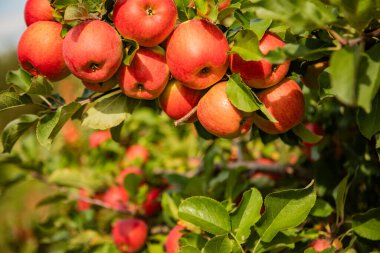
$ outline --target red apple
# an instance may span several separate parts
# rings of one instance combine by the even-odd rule
[[[96,148],[102,144],[104,142],[108,140],[112,137],[110,132],[108,131],[96,131],[91,134],[89,138],[89,144],[90,148]]]
[[[62,52],[63,39],[62,39],[60,34],[62,29],[62,25],[56,22],[48,21],[39,21],[28,27],[22,35],[18,45],[18,59],[22,68],[35,76],[40,75],[44,76],[50,80],[55,81],[59,80],[67,76],[69,72],[65,64]]]
[[[119,84],[125,94],[130,97],[147,100],[152,100],[158,97],[163,91],[168,82],[170,73],[165,58],[165,53],[163,49],[159,47],[153,48],[140,48],[134,57],[130,66],[122,66],[119,73],[120,82]]]
[[[63,137],[66,144],[71,145],[75,145],[80,139],[80,132],[79,130],[72,120],[70,120],[63,126],[62,133]]]
[[[166,239],[165,246],[166,253],[179,253],[180,249],[179,239],[180,241],[180,239],[183,235],[182,231],[185,229],[184,227],[180,225],[176,225],[176,226],[172,228],[168,235]]]
[[[166,114],[172,119],[177,120],[183,117],[188,113],[196,106],[203,95],[203,91],[195,90],[191,89],[185,86],[179,80],[172,79],[167,86],[164,91],[161,95],[159,99],[161,107]],[[188,121],[188,123],[194,122],[197,118],[195,116]]]
[[[113,12],[113,18],[115,26],[121,35],[125,38],[137,41],[141,46],[150,47],[156,46],[165,40],[173,30],[177,19],[177,9],[173,0],[118,0],[115,5]]]
[[[212,87],[201,99],[198,104],[197,115],[200,122],[207,131],[219,137],[226,138],[235,138],[247,132],[252,127],[252,114],[248,114],[241,111],[234,107],[227,97],[226,90],[227,82],[221,82]]]
[[[132,253],[139,251],[144,245],[147,238],[148,232],[148,228],[146,224],[143,220],[132,218],[128,219],[118,220],[113,226],[112,230],[112,234],[114,242],[117,246],[117,247],[121,252]]]
[[[141,169],[137,167],[129,167],[121,171],[119,175],[117,176],[116,181],[119,185],[123,186],[125,177],[130,174],[135,174],[140,176],[144,174],[143,173]]]
[[[281,83],[257,93],[258,97],[272,115],[279,122],[274,123],[256,113],[253,116],[255,125],[263,131],[269,134],[278,134],[286,132],[300,123],[301,123],[304,117],[305,103],[303,94],[296,82],[290,79],[284,79]]]
[[[127,210],[127,203],[129,198],[128,195],[127,191],[121,186],[112,186],[101,196],[101,200],[111,207],[116,209],[123,210]]]
[[[199,90],[207,88],[219,81],[224,75],[228,67],[228,58],[227,54],[229,47],[227,40],[221,30],[215,25],[205,20],[193,19],[180,24],[173,33],[168,43],[166,57],[169,68],[173,76],[189,88]]]
[[[160,198],[161,193],[160,189],[156,188],[152,188],[148,193],[146,197],[146,199],[142,206],[144,211],[144,214],[150,216],[155,214],[159,211],[161,210],[161,204],[158,200],[159,196]]]
[[[246,84],[253,88],[267,88],[272,86],[280,82],[284,78],[288,71],[290,64],[290,60],[278,65],[274,65],[267,60],[263,59],[259,61],[244,61],[238,54],[234,54],[230,56],[230,68],[233,73],[240,73],[243,80]],[[261,52],[265,55],[270,51],[275,49],[279,47],[283,47],[285,43],[275,35],[270,33],[266,33],[260,41],[259,48]]]
[[[91,206],[90,203],[87,202],[82,200],[78,200],[77,203],[77,210],[80,211],[84,211],[90,209]],[[86,198],[90,197],[90,196],[89,192],[85,189],[79,189],[79,197]]]
[[[83,81],[82,80],[83,85],[88,89],[99,93],[103,93],[108,91],[118,84],[118,79],[117,75],[114,75],[112,78],[104,82],[95,83],[91,83]]]
[[[38,21],[53,21],[55,20],[53,16],[53,9],[50,4],[50,0],[27,0],[26,3],[24,11],[24,17],[26,25],[29,26],[34,23]]]
[[[148,150],[143,146],[138,144],[135,144],[130,146],[126,149],[125,158],[130,161],[139,160],[143,163],[146,163],[148,160],[150,155]]]
[[[317,239],[313,241],[312,241],[309,246],[313,248],[316,252],[320,252],[326,249],[332,248],[331,247],[331,245],[329,241],[325,239]]]
[[[121,38],[115,29],[106,22],[98,20],[89,20],[78,24],[69,31],[64,40],[63,45],[63,54],[65,62],[72,73],[79,78],[86,82],[95,83],[104,82],[110,79],[117,71],[122,61],[123,53],[123,48]]]

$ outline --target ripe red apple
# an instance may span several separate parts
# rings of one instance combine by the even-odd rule
[[[169,68],[174,78],[182,82],[187,87],[198,90],[205,89],[219,81],[224,75],[228,67],[228,58],[227,54],[229,47],[227,40],[221,30],[215,25],[205,20],[193,19],[180,24],[173,33],[168,43],[166,57]]]
[[[144,211],[144,214],[150,216],[155,214],[159,211],[161,210],[161,204],[158,200],[159,196],[160,198],[161,193],[160,189],[156,188],[152,188],[148,193],[146,197],[146,199],[142,206]]]
[[[145,222],[140,219],[131,218],[129,219],[118,220],[113,226],[112,230],[112,234],[114,242],[117,246],[117,247],[121,252],[132,253],[139,251],[144,245],[147,238],[148,232],[148,228]]]
[[[108,140],[112,137],[110,132],[108,131],[96,131],[91,134],[89,138],[89,144],[90,148],[96,148],[102,144],[104,142]]]
[[[138,144],[136,144],[129,146],[126,150],[125,154],[125,158],[130,161],[140,160],[142,163],[146,163],[148,160],[150,155],[148,150],[143,146]]]
[[[84,211],[90,209],[91,205],[87,202],[82,200],[78,200],[77,203],[77,210],[80,211]],[[79,197],[89,198],[88,197],[90,196],[89,192],[85,189],[81,188],[80,190],[79,188]]]
[[[252,119],[252,114],[248,114],[241,111],[234,107],[227,97],[226,90],[227,82],[221,82],[212,87],[201,99],[198,104],[197,115],[200,122],[207,131],[219,137],[226,138],[235,138],[247,132],[251,127],[253,122]]]
[[[172,119],[177,120],[183,117],[188,113],[196,106],[203,95],[203,91],[195,90],[189,88],[183,85],[179,80],[172,79],[167,86],[164,91],[161,95],[159,99],[161,107],[166,114]],[[188,122],[189,123],[196,121],[196,117],[192,117]]]
[[[280,82],[286,75],[288,71],[290,64],[290,60],[278,65],[274,65],[267,60],[263,59],[259,61],[244,61],[238,54],[234,54],[230,56],[230,68],[233,73],[240,73],[243,80],[246,84],[253,88],[267,88],[272,86]],[[259,48],[261,52],[265,55],[270,51],[275,49],[279,47],[283,47],[285,43],[275,35],[270,33],[266,33],[260,41]]]
[[[115,26],[121,35],[125,38],[137,41],[141,46],[150,47],[156,46],[165,40],[173,30],[177,19],[177,9],[173,0],[118,0],[115,5],[113,12],[113,18]]]
[[[24,17],[26,25],[29,26],[34,23],[38,21],[54,21],[53,13],[53,9],[50,4],[50,0],[27,0],[25,6],[24,13]]]
[[[130,97],[139,99],[152,100],[158,97],[164,90],[168,82],[170,73],[165,60],[165,53],[163,49],[158,47],[153,48],[140,48],[134,57],[130,66],[123,65],[120,69],[119,76],[119,84],[125,94]]]
[[[106,22],[98,20],[89,20],[78,24],[69,31],[64,40],[63,45],[63,54],[65,62],[72,73],[79,78],[86,82],[95,83],[104,82],[110,79],[117,71],[122,61],[123,53],[122,54],[123,48],[121,38],[115,29]]]
[[[180,248],[179,241],[180,239],[183,235],[182,231],[185,229],[184,227],[180,225],[176,225],[176,226],[172,228],[168,235],[166,239],[165,246],[166,253],[179,253]]]
[[[114,75],[112,78],[104,82],[95,83],[91,83],[83,81],[82,80],[83,85],[88,89],[99,93],[103,93],[108,91],[118,84],[118,79],[117,75]]]
[[[143,173],[141,169],[137,167],[128,167],[120,172],[116,179],[116,181],[119,185],[123,186],[125,177],[130,174],[143,175]]]
[[[65,64],[62,52],[63,39],[62,39],[60,34],[62,29],[62,25],[56,22],[48,21],[39,21],[28,27],[22,35],[18,45],[18,59],[22,68],[35,76],[40,75],[44,76],[50,80],[55,81],[59,80],[70,74]]]
[[[101,200],[111,207],[117,209],[122,210],[126,210],[128,209],[127,204],[129,197],[127,191],[121,186],[112,186],[101,196]]]
[[[256,113],[253,116],[255,125],[263,131],[269,134],[278,134],[286,132],[300,123],[301,123],[304,117],[305,103],[303,94],[296,82],[290,79],[285,79],[275,86],[269,88],[257,93],[258,97],[272,115],[279,122],[274,123]]]
[[[332,248],[331,247],[331,245],[329,241],[325,239],[317,239],[313,241],[312,241],[309,246],[313,248],[316,252],[320,252],[326,249]]]

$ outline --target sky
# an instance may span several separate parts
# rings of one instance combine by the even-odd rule
[[[0,54],[5,52],[11,49],[16,49],[18,41],[26,27],[23,14],[24,9],[24,5],[27,0],[0,0]]]

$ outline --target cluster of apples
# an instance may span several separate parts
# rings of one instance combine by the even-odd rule
[[[304,97],[297,83],[285,77],[288,71],[290,62],[274,65],[265,59],[258,61],[245,61],[237,54],[229,55],[230,46],[223,32],[214,24],[204,19],[195,19],[177,24],[177,9],[173,0],[116,0],[112,15],[114,27],[105,21],[95,19],[82,21],[71,29],[63,39],[61,35],[62,25],[54,20],[49,0],[28,0],[25,9],[25,19],[28,27],[21,38],[18,47],[18,57],[21,66],[33,75],[42,75],[53,81],[61,79],[71,73],[80,79],[87,88],[99,92],[106,92],[118,83],[125,95],[133,98],[149,100],[158,99],[162,109],[173,121],[187,116],[197,105],[197,113],[187,119],[188,124],[198,120],[205,129],[216,136],[226,138],[234,138],[248,131],[254,123],[258,128],[270,134],[284,133],[302,121],[304,113]],[[239,73],[246,84],[257,92],[257,95],[277,121],[275,124],[258,113],[246,113],[233,106],[226,94],[226,74],[228,69],[233,73]],[[260,41],[259,48],[263,54],[285,45],[276,35],[267,32]],[[140,46],[129,65],[122,63],[124,48],[122,38],[136,41]],[[230,1],[222,1],[218,10],[228,7]]]

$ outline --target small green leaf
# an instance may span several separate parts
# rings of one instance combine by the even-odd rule
[[[59,8],[64,8],[70,5],[78,4],[78,0],[57,0],[53,1],[53,7],[57,8],[61,9]]]
[[[101,179],[99,179],[95,177],[88,173],[86,173],[82,171],[71,169],[67,169],[63,168],[65,169],[58,169],[53,172],[48,178],[48,182],[56,184],[60,186],[72,187],[77,188],[81,188],[96,189],[101,185],[102,185]]]
[[[221,235],[229,233],[231,230],[230,218],[228,212],[221,203],[213,199],[206,197],[198,196],[185,199],[179,206],[179,218],[198,226],[202,229],[206,231],[215,235]]]
[[[371,240],[380,240],[380,208],[373,208],[375,209],[371,209],[365,213],[361,214],[354,215],[352,218],[352,227],[355,233],[359,235],[361,237]]]
[[[373,101],[371,108],[371,112],[367,114],[364,110],[359,109],[357,115],[357,120],[360,131],[367,139],[371,139],[376,133],[380,132],[380,92],[379,92]]]
[[[29,114],[26,114],[10,122],[4,129],[1,137],[2,143],[4,149],[3,152],[10,152],[17,141],[28,129],[32,127],[39,118],[38,116]]]
[[[249,29],[253,31],[257,36],[258,40],[260,41],[263,36],[270,26],[272,22],[272,20],[268,19],[263,20],[261,19],[254,19],[250,21],[249,25]]]
[[[36,76],[31,79],[31,84],[30,88],[27,92],[28,94],[43,95],[51,95],[51,94],[53,91],[53,84],[43,76]]]
[[[260,236],[263,242],[270,242],[279,232],[299,225],[306,219],[316,200],[316,194],[313,187],[313,182],[305,188],[301,189],[295,189],[272,193],[267,196],[264,201],[265,207],[265,212],[264,214],[256,225],[256,230]]]
[[[181,247],[179,253],[201,253],[201,251],[197,248],[190,246],[183,246],[185,247]]]
[[[228,53],[237,53],[243,60],[248,61],[257,61],[261,60],[263,56],[259,48],[259,42],[258,37],[253,31],[249,30],[241,30],[235,37],[233,46],[232,47],[230,52]]]
[[[334,191],[335,203],[336,203],[337,223],[344,220],[344,212],[345,204],[347,196],[348,191],[351,184],[350,180],[351,176],[351,174],[349,174],[343,178]]]
[[[208,241],[202,251],[204,253],[230,253],[232,250],[232,241],[227,237],[229,236],[226,235],[222,236],[217,236]]]
[[[260,109],[255,98],[253,95],[252,90],[244,83],[242,81],[239,75],[240,74],[234,74],[232,75],[231,75],[227,83],[226,89],[226,93],[229,99],[234,106],[238,109],[245,112],[252,112]]]
[[[134,105],[130,103],[134,103],[136,101],[126,97],[123,93],[119,93],[106,98],[105,98],[94,103],[94,106],[89,109],[84,115],[82,125],[94,129],[105,130],[117,126],[124,121],[132,110]]]
[[[48,205],[57,203],[67,199],[67,195],[65,194],[60,193],[50,196],[47,197],[38,202],[36,206],[39,207],[45,206]]]
[[[139,44],[134,40],[124,39],[124,41],[126,44],[124,57],[123,62],[124,65],[129,66],[130,66],[136,53],[139,49]]]
[[[231,216],[232,231],[236,236],[239,243],[244,243],[248,238],[251,232],[251,227],[261,218],[260,211],[262,206],[263,200],[260,192],[257,189],[253,188],[248,191],[244,192],[243,197],[240,204],[238,208]]]
[[[257,247],[256,250],[257,253],[266,252],[282,252],[280,251],[287,248],[290,249],[294,249],[296,240],[295,240],[289,236],[285,235],[285,234],[280,232],[275,236],[271,242],[263,242],[261,241]]]
[[[15,108],[26,105],[27,104],[31,104],[32,102],[31,98],[27,95],[23,95],[21,96],[14,92],[6,91],[0,93],[0,112],[6,110]]]
[[[205,14],[206,13],[208,12],[208,8],[209,6],[208,1],[204,0],[194,0],[194,2],[196,9],[200,11],[200,12]]]
[[[32,76],[27,72],[21,68],[15,71],[9,71],[6,76],[6,80],[7,84],[16,86],[19,89],[24,92],[27,92],[30,88],[32,82],[31,81]]]
[[[318,135],[308,129],[303,125],[305,124],[300,124],[298,125],[292,129],[293,133],[302,139],[302,141],[312,144],[316,144],[316,143],[320,142],[323,137],[323,136]]]
[[[178,220],[178,209],[180,202],[180,200],[174,196],[170,195],[169,193],[165,192],[162,196],[162,207],[163,211],[162,213],[164,218],[166,222],[172,223],[174,223],[170,225],[173,225],[174,227],[175,223],[171,220]]]
[[[139,186],[142,179],[142,177],[141,176],[134,173],[130,173],[124,178],[124,182],[123,183],[124,187],[128,193],[128,195],[133,202],[135,202],[138,191]]]
[[[325,201],[322,199],[317,198],[316,202],[313,208],[310,212],[311,215],[317,217],[328,217],[334,210],[329,203]]]
[[[90,18],[89,12],[85,4],[76,4],[76,5],[72,5],[68,6],[65,10],[64,16],[64,20],[67,22],[69,22],[77,20],[85,20]]]

